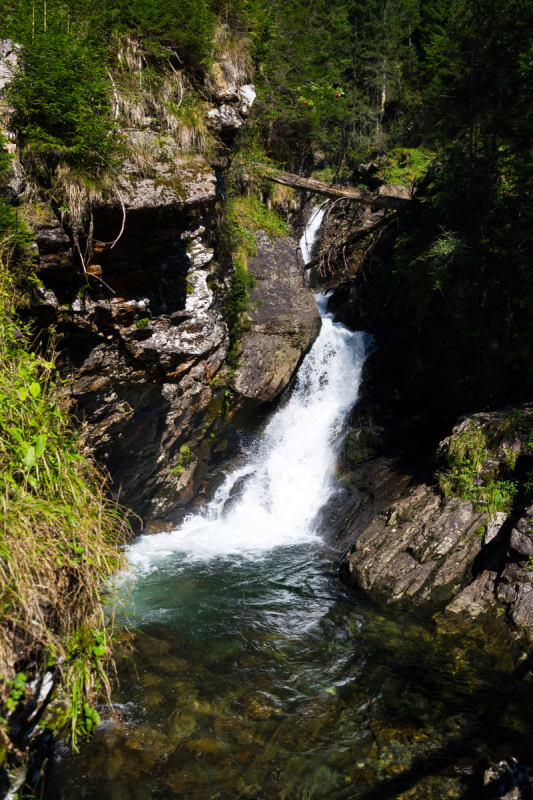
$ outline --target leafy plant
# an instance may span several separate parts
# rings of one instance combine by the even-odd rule
[[[185,466],[189,464],[194,460],[194,456],[191,452],[189,445],[185,443],[186,444],[181,445],[176,461],[175,465],[170,469],[171,474],[177,475],[178,477],[182,475]]]
[[[400,147],[396,147],[389,151],[386,156],[382,170],[383,178],[386,184],[394,184],[408,187],[412,186],[415,181],[422,179],[427,172],[435,157],[435,154],[427,150],[423,149]]]
[[[438,473],[438,483],[443,496],[457,496],[464,500],[471,500],[476,510],[481,511],[485,510],[491,514],[502,511],[508,513],[512,510],[513,504],[519,490],[518,482],[494,477],[487,481],[480,479],[480,471],[491,449],[497,441],[499,432],[491,432],[475,425],[462,433],[459,437],[451,439],[446,452],[446,467]]]
[[[15,293],[23,291],[25,275],[16,256],[18,231],[0,240],[0,495],[2,500],[0,517],[0,672],[5,680],[0,689],[0,715],[5,718],[23,698],[25,684],[56,663],[61,675],[57,696],[63,699],[61,725],[67,726],[73,746],[78,748],[97,721],[92,709],[101,689],[105,690],[104,667],[110,652],[110,636],[102,612],[108,577],[125,563],[119,545],[128,531],[119,509],[105,498],[104,481],[95,468],[71,424],[51,354],[45,356],[29,351],[30,331],[13,315]],[[26,671],[13,674],[13,662],[27,666]],[[15,751],[7,750],[4,756],[16,758]],[[21,275],[17,288],[13,276]]]

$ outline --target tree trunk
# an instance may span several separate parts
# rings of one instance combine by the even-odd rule
[[[408,208],[412,201],[404,198],[372,193],[353,188],[329,185],[313,179],[307,178],[261,165],[257,165],[265,178],[274,182],[294,188],[303,189],[332,198],[344,198],[353,200],[362,205],[380,208],[386,208],[400,211]]]

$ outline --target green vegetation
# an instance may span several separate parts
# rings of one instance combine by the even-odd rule
[[[352,431],[346,438],[343,443],[341,453],[343,461],[349,469],[353,469],[368,459],[377,457],[383,452],[384,444],[382,437],[374,431],[370,429],[363,428],[363,429]]]
[[[224,299],[223,309],[230,335],[230,347],[225,361],[232,372],[238,365],[238,349],[242,332],[249,327],[249,321],[246,315],[251,292],[257,286],[257,279],[247,273],[247,263],[249,258],[256,255],[257,247],[253,232],[263,230],[274,239],[288,234],[287,224],[276,210],[267,208],[254,194],[245,197],[230,193],[224,211],[224,218],[219,229],[219,241],[223,257],[232,261],[235,270],[231,280],[230,288]]]
[[[105,499],[105,482],[92,463],[70,423],[67,399],[62,399],[61,382],[57,379],[51,354],[46,356],[30,351],[31,332],[15,317],[15,301],[22,303],[26,289],[35,282],[31,274],[32,257],[28,249],[31,236],[14,210],[0,203],[1,234],[0,241],[0,487],[2,502],[0,533],[0,718],[1,762],[14,766],[21,757],[15,733],[20,706],[32,695],[27,684],[46,671],[55,669],[59,677],[54,703],[39,724],[67,731],[73,747],[78,748],[100,719],[93,706],[98,695],[110,687],[104,669],[110,654],[111,631],[105,625],[102,611],[108,576],[120,569],[124,562],[119,546],[128,531],[118,508]]]
[[[392,184],[410,187],[425,176],[434,158],[434,154],[422,149],[399,147],[395,147],[387,155],[384,161],[382,171],[383,179],[386,184]]]
[[[252,195],[249,197],[236,197],[231,199],[229,203],[230,207],[227,213],[231,214],[238,222],[240,226],[248,231],[264,230],[271,238],[280,238],[289,234],[287,222],[274,210],[269,208],[259,201],[256,195]]]
[[[231,372],[238,367],[238,350],[240,342],[240,337],[246,325],[245,320],[245,314],[250,297],[249,290],[254,288],[254,278],[248,275],[245,265],[238,258],[235,262],[235,271],[231,281],[230,288],[225,298],[223,309],[230,336],[230,346],[226,358],[226,362]]]
[[[206,127],[206,80],[216,80],[218,69],[235,83],[253,80],[259,93],[250,121],[240,131],[226,178],[227,201],[218,235],[221,264],[235,268],[223,307],[231,338],[227,364],[234,371],[255,278],[247,274],[247,261],[256,254],[254,232],[262,228],[272,238],[287,234],[287,224],[277,209],[295,199],[289,188],[269,186],[254,174],[253,163],[274,161],[305,175],[322,162],[321,179],[347,178],[360,161],[375,161],[385,182],[418,187],[419,204],[390,230],[390,258],[376,259],[375,273],[431,351],[439,392],[494,403],[511,391],[529,394],[533,386],[533,328],[531,99],[533,95],[533,6],[525,0],[384,0],[114,0],[46,0],[0,0],[0,36],[20,43],[19,63],[1,112],[15,131],[30,194],[54,207],[77,236],[86,226],[88,211],[117,190],[116,177],[126,157],[138,175],[153,177],[166,140],[183,152],[208,152],[219,145]],[[3,520],[0,590],[2,597],[3,730],[20,703],[31,675],[21,664],[30,652],[39,668],[61,664],[63,701],[52,724],[70,725],[72,742],[79,744],[97,722],[91,701],[105,682],[102,666],[108,651],[108,635],[101,620],[100,605],[105,577],[122,563],[115,543],[123,530],[115,510],[103,500],[103,484],[70,427],[51,359],[29,351],[29,336],[13,314],[14,295],[31,282],[30,236],[19,208],[0,203],[1,274],[0,291],[0,402]],[[482,475],[482,466],[495,442],[494,432],[474,427],[450,443],[439,479],[441,493],[472,500],[478,509],[510,511],[517,494],[516,453],[509,449],[502,473]],[[353,465],[378,453],[382,443],[369,433],[346,442],[345,458]],[[170,471],[180,476],[193,456],[183,444]],[[11,162],[0,140],[0,173],[6,174]],[[8,655],[17,648],[20,664]]]
[[[135,324],[137,328],[142,329],[146,328],[150,323],[150,319],[148,317],[144,317],[135,321]]]
[[[18,131],[29,160],[32,153],[43,155],[41,163],[47,166],[50,175],[61,163],[93,177],[114,164],[116,144],[108,94],[108,81],[104,50],[93,41],[79,38],[68,30],[68,22],[58,9],[53,9],[45,31],[39,27],[32,37],[29,28],[21,32],[22,40],[28,42],[21,56],[23,68],[16,71],[7,90],[7,100],[15,110],[11,123]],[[31,17],[26,17],[26,26],[30,25]]]
[[[174,465],[170,470],[171,474],[175,475],[179,477],[183,472],[185,466],[186,466],[194,460],[194,457],[191,452],[189,445],[183,444],[180,448],[176,461]]]
[[[501,511],[510,513],[519,490],[517,481],[511,481],[496,475],[492,472],[482,475],[482,468],[491,453],[501,442],[505,430],[499,429],[495,431],[473,425],[456,438],[451,439],[445,455],[446,467],[438,473],[438,484],[443,496],[457,496],[464,500],[472,500],[475,510],[486,511],[490,514]]]

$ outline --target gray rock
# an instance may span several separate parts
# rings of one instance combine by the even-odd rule
[[[487,529],[484,536],[484,544],[488,544],[499,535],[507,518],[507,514],[503,512],[497,512],[490,516],[487,526]]]
[[[236,130],[242,126],[243,121],[238,112],[234,107],[225,104],[207,111],[208,123],[215,131],[223,132],[226,131],[232,131]]]
[[[297,243],[289,237],[273,241],[261,230],[256,235],[257,255],[249,260],[247,272],[257,278],[257,285],[250,297],[249,311],[250,329],[242,335],[239,350],[239,367],[231,386],[241,397],[263,402],[271,402],[285,389],[295,372],[301,360],[316,338],[320,329],[320,316],[313,296],[303,275],[303,265],[297,250]]]
[[[248,115],[256,97],[255,87],[251,84],[240,86],[238,92],[239,98],[241,102],[240,111],[244,116]]]
[[[409,598],[418,602],[450,598],[466,585],[472,562],[482,547],[477,531],[487,515],[474,511],[470,502],[462,502],[456,499],[442,501],[428,485],[419,485],[409,491],[386,512],[376,515],[363,531],[344,559],[342,571],[349,582],[372,595],[390,602]]]
[[[411,199],[411,192],[409,188],[401,185],[392,185],[386,184],[379,186],[378,193],[379,195],[383,195],[402,198],[405,199]]]
[[[533,555],[533,543],[530,537],[520,534],[516,528],[511,531],[510,540],[510,546],[518,553],[523,556],[529,557],[529,556]]]
[[[11,79],[16,66],[18,57],[17,54],[20,49],[20,45],[16,44],[10,39],[0,40],[0,91],[4,89]]]
[[[484,571],[469,585],[460,592],[446,607],[447,611],[454,613],[465,613],[471,617],[476,617],[489,610],[495,599],[495,584],[497,577],[497,572]]]
[[[61,272],[69,271],[73,265],[73,257],[70,240],[58,220],[51,218],[40,228],[35,232],[35,241],[38,247],[39,259],[36,271],[40,273],[49,271],[54,272],[56,271]]]
[[[446,613],[477,617],[503,603],[509,620],[533,640],[533,574],[530,560],[533,556],[533,507],[526,508],[512,530],[508,515],[503,512],[494,513],[488,521],[482,544],[480,538],[487,516],[483,511],[475,511],[469,501],[462,502],[457,498],[442,500],[430,486],[419,485],[396,496],[389,508],[378,508],[360,525],[357,506],[352,523],[354,534],[360,534],[341,562],[341,574],[346,581],[385,601],[412,599],[418,602],[430,600],[446,601]],[[487,441],[486,455],[479,468],[480,484],[509,474],[509,450],[519,453],[529,440],[533,406],[527,405],[519,409],[509,408],[463,417],[454,428],[452,435],[439,444],[438,455],[442,459],[451,440],[474,427],[482,426],[493,434]]]
[[[8,203],[13,203],[23,191],[25,186],[25,176],[22,166],[15,156],[3,177],[3,183],[1,189],[3,197]],[[14,156],[16,153],[16,145],[13,143],[8,143],[7,148]]]

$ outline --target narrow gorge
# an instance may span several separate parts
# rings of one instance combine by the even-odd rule
[[[429,2],[210,0],[103,2],[0,0],[0,487],[2,491],[0,566],[0,798],[7,800],[426,800],[527,800],[533,791],[533,370],[531,106],[533,19],[527,0],[498,6],[493,0]]]

